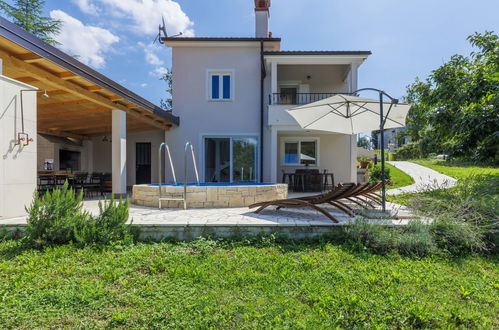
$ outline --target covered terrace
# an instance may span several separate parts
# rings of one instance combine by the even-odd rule
[[[48,169],[46,150],[43,149],[48,143],[68,146],[69,151],[76,149],[82,151],[76,170],[93,171],[100,158],[104,159],[101,170],[112,173],[112,193],[125,195],[127,187],[127,136],[140,135],[146,142],[151,135],[160,140],[164,139],[164,132],[179,123],[179,118],[160,108],[54,47],[49,45],[10,22],[0,17],[0,75],[37,88],[36,97],[36,137],[31,133],[31,139],[37,139],[38,151],[38,170]],[[72,171],[67,166],[63,169],[58,155],[54,154],[55,160],[52,170]],[[18,96],[22,102],[23,98],[27,98],[30,91],[26,90]],[[102,148],[98,145],[104,141],[108,144]]]

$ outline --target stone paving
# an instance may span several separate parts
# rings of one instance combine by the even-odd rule
[[[174,226],[289,226],[335,226],[345,224],[356,219],[349,216],[335,208],[324,206],[328,211],[339,220],[339,224],[334,223],[322,214],[312,209],[282,209],[278,211],[274,207],[270,207],[257,214],[246,207],[227,208],[179,209],[161,209],[141,206],[131,205],[130,210],[130,216],[134,224],[147,225]],[[406,224],[409,219],[414,217],[407,208],[396,204],[387,203],[387,209],[391,210],[392,216],[380,216],[379,210],[364,214],[360,213],[359,217],[363,216],[385,224]],[[0,225],[21,225],[26,223],[25,217],[0,220]],[[93,214],[98,214],[98,201],[93,200],[84,202],[84,208]]]
[[[404,193],[412,193],[452,187],[456,184],[457,180],[453,178],[421,165],[406,161],[389,161],[388,163],[396,167],[409,175],[414,179],[415,183],[411,185],[393,189],[387,190],[387,195],[394,195]]]

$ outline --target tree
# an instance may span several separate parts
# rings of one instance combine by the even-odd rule
[[[357,145],[359,147],[361,147],[368,150],[372,149],[371,147],[371,143],[369,139],[365,136],[358,138]]]
[[[171,97],[173,92],[172,87],[173,78],[173,74],[171,69],[167,69],[167,72],[159,79],[166,82],[167,86],[166,92],[169,94],[169,97],[165,99],[161,98],[160,103],[160,107],[165,110],[167,111],[171,111],[172,109],[172,99]]]
[[[49,17],[43,16],[43,8],[45,4],[45,0],[15,0],[12,6],[3,0],[0,0],[0,9],[8,16],[12,18],[14,23],[49,44],[53,45],[57,45],[58,43],[53,37],[59,33],[62,22],[58,20],[54,20]]]
[[[499,163],[499,37],[491,31],[483,34],[476,33],[468,37],[468,41],[478,49],[469,56],[455,55],[446,63],[432,72],[424,82],[418,79],[412,85],[408,86],[406,100],[413,105],[408,115],[407,122],[407,130],[413,141],[418,142],[424,155],[432,152],[448,154],[452,157],[488,162]]]

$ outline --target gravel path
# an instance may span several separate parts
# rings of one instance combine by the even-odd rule
[[[426,167],[407,161],[389,161],[388,163],[396,167],[409,175],[414,179],[415,183],[411,185],[394,189],[387,190],[386,194],[393,195],[404,193],[411,193],[452,187],[456,184],[457,180],[453,178]]]

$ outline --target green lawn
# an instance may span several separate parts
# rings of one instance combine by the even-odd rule
[[[415,182],[412,177],[407,174],[399,169],[389,164],[385,164],[385,165],[390,171],[391,180],[392,184],[386,188],[388,189],[392,189],[401,187],[413,184]]]
[[[80,248],[68,245],[39,251],[19,249],[15,241],[0,242],[0,324],[5,328],[61,327],[182,328],[278,328],[384,327],[389,328],[412,327],[474,327],[497,328],[499,274],[498,257],[472,256],[456,260],[433,257],[419,259],[403,258],[395,254],[384,256],[352,251],[345,247],[324,243],[279,244],[262,240],[257,246],[243,243],[217,243],[210,241],[176,244],[171,243],[147,244],[102,249]]]
[[[428,167],[446,175],[450,176],[457,179],[463,179],[470,176],[474,175],[485,174],[491,174],[495,176],[499,176],[499,167],[481,166],[459,162],[447,162],[442,160],[432,159],[419,159],[410,161],[420,165]]]

